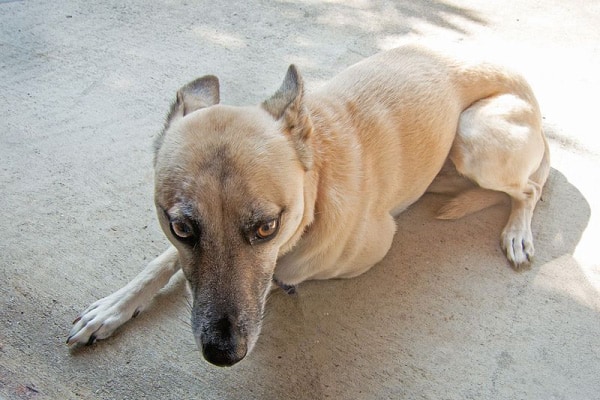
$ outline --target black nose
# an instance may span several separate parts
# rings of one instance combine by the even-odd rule
[[[232,366],[241,360],[246,356],[247,350],[246,339],[242,336],[237,328],[231,324],[229,318],[225,317],[218,321],[213,327],[212,332],[204,337],[202,341],[202,350],[204,358],[209,362],[217,366],[223,367]]]
[[[221,343],[209,343],[203,344],[202,349],[204,358],[209,362],[220,367],[228,367],[233,365],[242,360],[246,354],[246,347],[240,348],[223,347]]]

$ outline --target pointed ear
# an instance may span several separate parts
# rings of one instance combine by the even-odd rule
[[[168,129],[173,122],[196,110],[214,105],[219,103],[220,99],[219,81],[217,77],[212,75],[207,75],[190,82],[179,89],[176,95],[176,100],[172,103],[162,131],[156,138],[154,142],[155,156],[155,164],[158,152],[163,142],[165,134]]]
[[[262,103],[263,108],[272,115],[275,119],[279,120],[284,114],[286,110],[295,100],[301,102],[303,94],[303,82],[301,77],[298,72],[297,68],[293,64],[289,66],[283,82],[281,86],[275,94]]]
[[[312,123],[307,109],[304,104],[304,86],[302,78],[294,65],[290,65],[288,69],[287,73],[281,86],[274,95],[262,103],[262,107],[277,120],[281,120],[283,124],[283,128],[288,137],[291,139],[298,153],[299,158],[306,170],[312,169]]]
[[[167,118],[167,125],[170,125],[171,122],[199,109],[211,106],[219,103],[220,99],[219,81],[217,77],[212,75],[207,75],[190,82],[185,85],[178,90],[176,95],[176,99],[172,106]]]

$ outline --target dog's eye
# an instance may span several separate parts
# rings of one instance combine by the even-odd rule
[[[277,232],[278,228],[278,219],[273,219],[259,226],[256,231],[256,234],[259,239],[267,239],[271,237]]]
[[[194,234],[194,230],[190,223],[183,221],[171,221],[170,226],[172,231],[175,236],[181,239],[187,239],[191,238]]]

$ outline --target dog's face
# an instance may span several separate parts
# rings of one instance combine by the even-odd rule
[[[308,121],[290,126],[303,114],[301,105],[302,87],[296,71],[291,66],[283,86],[273,97],[257,107],[232,107],[219,105],[219,87],[215,77],[200,78],[181,88],[169,114],[163,134],[157,139],[155,161],[155,201],[160,223],[165,233],[178,250],[181,266],[193,294],[192,314],[191,319],[194,336],[207,361],[220,366],[229,366],[241,360],[254,346],[259,334],[266,297],[270,288],[277,258],[282,249],[289,248],[300,235],[305,226],[304,179],[310,164],[309,142],[311,129]]]

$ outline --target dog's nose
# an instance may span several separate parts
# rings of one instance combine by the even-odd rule
[[[242,360],[246,354],[246,346],[240,346],[234,347],[228,346],[224,347],[221,343],[207,343],[202,345],[203,357],[209,362],[220,367],[228,367],[233,365]]]
[[[231,366],[243,359],[246,355],[247,351],[246,339],[242,336],[237,328],[231,324],[229,318],[224,317],[215,324],[213,333],[207,337],[203,338],[202,343],[202,350],[204,358],[209,362],[215,365],[223,367]]]

